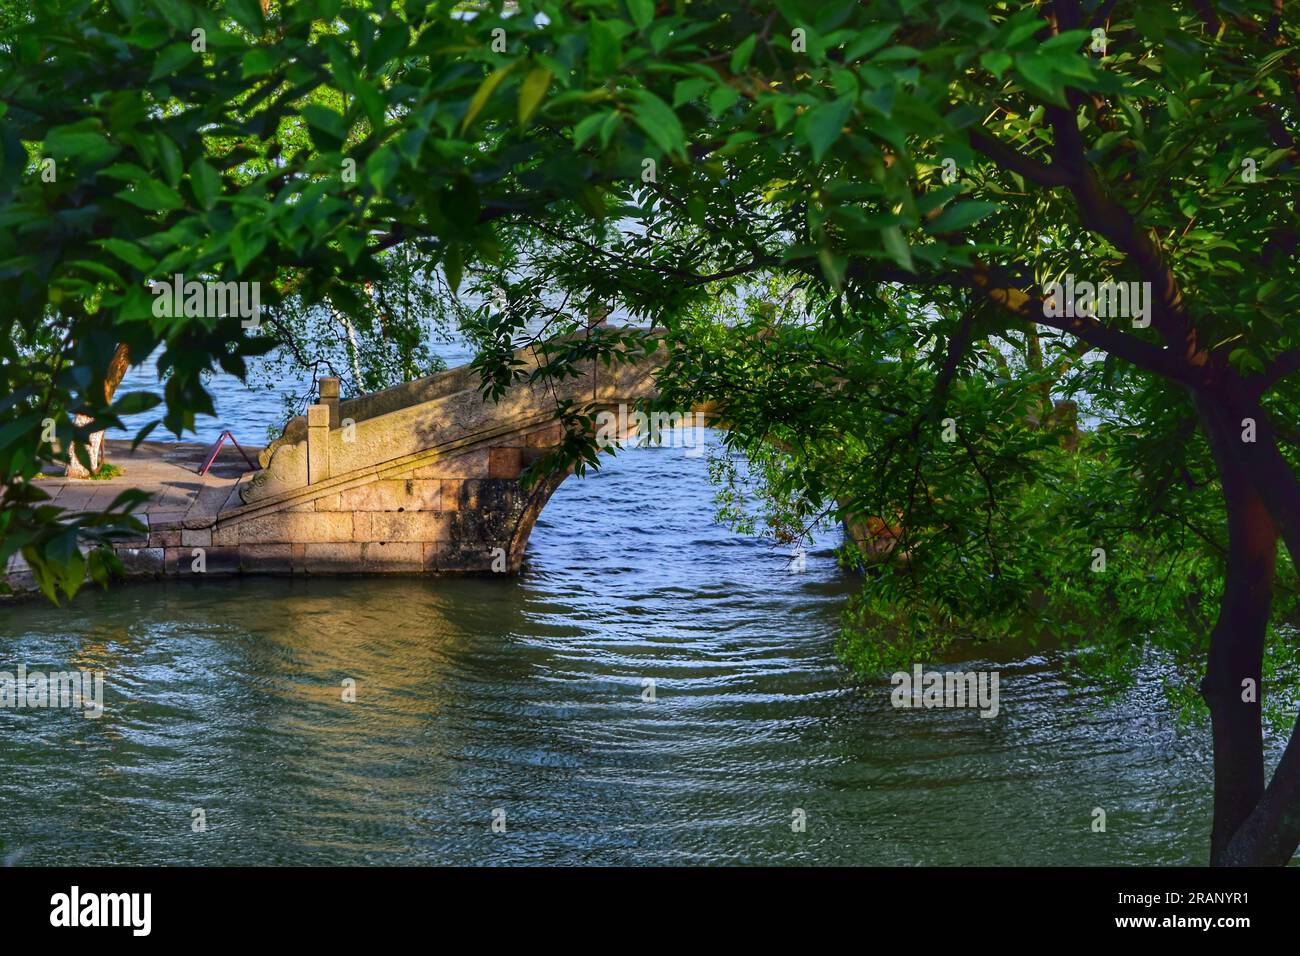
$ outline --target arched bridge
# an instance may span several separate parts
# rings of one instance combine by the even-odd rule
[[[584,363],[579,377],[517,385],[497,402],[483,397],[478,371],[468,365],[340,402],[337,379],[321,379],[318,402],[288,423],[282,436],[261,452],[261,469],[245,475],[209,517],[188,513],[179,522],[151,522],[149,539],[118,550],[130,569],[147,572],[161,553],[163,573],[185,576],[196,566],[190,557],[201,549],[203,571],[264,573],[515,572],[520,568],[528,538],[542,507],[566,474],[550,475],[526,490],[519,479],[525,468],[560,442],[564,430],[555,417],[557,401],[567,399],[595,410],[612,409],[655,396],[654,376],[664,359],[663,351],[628,363]],[[515,353],[525,374],[539,362],[531,349]]]

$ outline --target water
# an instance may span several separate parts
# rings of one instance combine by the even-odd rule
[[[107,671],[106,713],[98,720],[52,710],[0,710],[0,856],[29,864],[700,863],[733,864],[1181,864],[1205,862],[1208,850],[1210,774],[1206,731],[1178,732],[1151,672],[1120,700],[1063,679],[1059,658],[1004,651],[969,666],[1001,670],[1001,713],[987,721],[972,710],[894,710],[886,683],[857,688],[835,662],[833,645],[841,602],[854,583],[835,569],[826,539],[808,555],[806,573],[788,572],[789,555],[713,524],[706,464],[675,447],[624,452],[593,477],[568,480],[545,510],[530,542],[527,573],[517,579],[236,579],[135,585],[81,595],[70,609],[32,603],[0,610],[0,664]],[[1096,806],[1107,811],[1106,833],[1090,830]],[[342,684],[356,680],[357,702],[342,702]],[[493,811],[505,811],[506,833],[492,833]],[[791,832],[796,809],[806,814],[806,833]],[[197,808],[206,814],[206,833],[191,828]]]

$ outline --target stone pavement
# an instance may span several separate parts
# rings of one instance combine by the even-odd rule
[[[39,485],[52,499],[50,503],[73,512],[103,511],[125,489],[139,489],[151,495],[149,501],[133,513],[149,526],[149,536],[136,542],[124,542],[118,553],[125,558],[156,557],[147,550],[163,535],[179,544],[183,529],[211,527],[222,508],[239,503],[237,489],[241,478],[252,470],[227,439],[207,475],[200,477],[197,472],[211,446],[193,442],[144,441],[133,451],[130,440],[107,440],[106,460],[123,470],[116,478],[101,480],[69,479],[60,474],[49,474],[37,480]],[[17,591],[29,590],[34,584],[21,555],[13,556],[6,570],[9,584]],[[256,462],[260,447],[243,446],[250,459]],[[162,551],[156,555],[160,571]]]
[[[150,501],[135,513],[148,516],[151,529],[164,526],[179,527],[208,527],[234,494],[240,478],[251,470],[228,439],[207,475],[200,477],[197,473],[210,446],[192,442],[170,442],[144,441],[133,451],[128,440],[108,440],[107,460],[122,470],[122,474],[108,480],[86,480],[68,479],[60,475],[41,478],[38,485],[53,499],[52,503],[73,512],[101,511],[126,488],[140,489],[150,494]],[[245,451],[255,463],[261,448],[244,446]]]

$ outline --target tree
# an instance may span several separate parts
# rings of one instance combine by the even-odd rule
[[[640,128],[658,175],[620,184],[616,212],[634,225],[567,236],[538,218],[532,229],[587,253],[567,269],[573,286],[612,296],[683,331],[675,393],[727,404],[734,442],[752,453],[761,445],[806,440],[777,470],[811,510],[830,504],[843,513],[902,515],[908,580],[926,596],[973,599],[975,614],[1003,618],[1043,589],[1008,572],[1011,537],[993,526],[1009,512],[996,497],[1048,468],[1070,475],[1035,435],[1014,425],[1045,380],[1029,363],[996,389],[994,339],[1044,337],[1056,363],[1081,359],[1070,389],[1096,395],[1128,420],[1102,434],[1105,467],[1073,473],[1141,506],[1109,508],[1193,597],[1205,593],[1206,559],[1222,549],[1223,588],[1201,688],[1212,715],[1217,780],[1211,856],[1218,863],[1285,863],[1300,843],[1300,734],[1293,735],[1271,781],[1265,781],[1259,689],[1277,576],[1291,594],[1300,549],[1300,493],[1293,447],[1300,331],[1294,320],[1296,60],[1286,47],[1297,25],[1265,3],[1218,13],[1212,3],[1167,7],[1062,2],[1048,5],[908,4],[778,4],[766,11],[730,4],[684,7],[684,15],[629,3],[634,28],[593,21],[591,39],[609,29],[616,91],[602,110],[574,124],[574,141],[627,152]],[[805,326],[772,340],[752,333],[689,332],[690,293],[739,277],[781,276],[813,301]],[[1069,301],[1048,286],[1073,273],[1081,283],[1134,282],[1151,297],[1141,303]],[[935,558],[941,548],[977,564],[966,592],[943,582],[955,563]],[[1069,504],[1065,486],[1050,513],[1075,517],[1069,538],[1096,527],[1095,516]],[[955,440],[945,453],[933,435],[950,402],[960,402]],[[1193,567],[1171,537],[1188,529],[1206,540]],[[862,470],[876,453],[884,467],[846,475],[843,455]],[[902,590],[895,576],[867,591]],[[1291,561],[1277,568],[1279,535]],[[837,417],[834,401],[854,402]]]
[[[215,364],[239,374],[245,356],[270,346],[219,316],[153,316],[144,282],[178,268],[206,278],[264,282],[271,306],[291,296],[351,312],[381,253],[400,246],[437,268],[453,292],[491,291],[472,324],[489,393],[515,379],[507,356],[533,303],[556,313],[551,330],[582,327],[593,306],[616,304],[668,328],[673,352],[668,398],[708,395],[726,407],[732,446],[753,455],[792,522],[824,512],[898,520],[904,538],[889,553],[902,572],[869,576],[858,622],[870,636],[872,611],[902,607],[929,637],[949,621],[1022,618],[1036,601],[1067,623],[1080,589],[1099,613],[1116,607],[1144,621],[1144,602],[1173,616],[1167,596],[1132,570],[1136,560],[1152,560],[1173,586],[1192,623],[1164,622],[1166,644],[1184,636],[1221,576],[1216,622],[1204,642],[1217,785],[1211,859],[1219,863],[1285,863],[1300,843],[1300,732],[1265,780],[1260,700],[1275,594],[1290,595],[1300,554],[1300,485],[1290,422],[1296,421],[1300,330],[1295,323],[1297,24],[1268,4],[781,2],[466,4],[306,1],[273,10],[272,30],[256,0],[228,0],[222,16],[185,0],[54,1],[37,10],[0,65],[0,301],[14,303],[14,338],[4,354],[0,481],[6,485],[0,560],[17,549],[74,590],[79,570],[66,561],[68,540],[108,532],[76,526],[41,503],[29,477],[54,454],[37,440],[43,419],[73,437],[73,414],[109,425],[130,396],[108,406],[101,387],[114,348],[126,343],[133,357],[162,345],[170,369],[165,422],[176,431],[207,407],[200,371]],[[1091,397],[1112,421],[1076,455],[1058,449],[1044,405],[1054,393]],[[565,375],[583,358],[613,359],[632,337],[603,331],[552,349],[543,375]],[[1101,531],[1112,531],[1127,559],[1120,579],[1081,576]],[[1068,298],[1047,284],[1138,282],[1136,297]],[[733,294],[745,319],[737,329],[709,322],[707,300]],[[39,180],[38,157],[56,160],[62,178]],[[1051,544],[1047,566],[1033,569],[1032,544]],[[595,454],[577,426],[568,452]]]
[[[558,158],[545,182],[520,196],[504,178],[525,155],[517,142],[479,156],[465,130],[482,71],[465,51],[478,44],[474,26],[436,4],[310,2],[287,5],[270,27],[259,0],[232,0],[220,11],[183,0],[61,0],[22,11],[0,63],[0,300],[5,301],[11,332],[3,341],[0,472],[5,508],[0,523],[0,561],[21,550],[48,596],[75,593],[87,571],[78,543],[95,545],[132,530],[125,499],[94,523],[50,507],[34,478],[45,464],[67,465],[69,450],[157,401],[146,393],[114,397],[109,368],[120,348],[139,362],[153,355],[166,379],[164,425],[177,434],[193,429],[196,415],[213,411],[201,377],[213,367],[244,376],[247,358],[291,342],[290,317],[315,306],[335,310],[355,324],[374,309],[363,290],[386,277],[385,254],[399,245],[425,269],[441,264],[454,286],[465,258],[492,254],[492,221],[579,191]],[[282,324],[189,302],[161,309],[156,289],[177,275],[210,293],[233,282]],[[103,549],[92,552],[91,570],[102,580],[112,561]]]
[[[92,433],[80,452],[75,447],[69,457],[66,475],[75,478],[87,478],[98,474],[104,462],[104,451],[105,431],[101,430]],[[111,403],[117,388],[130,365],[130,357],[126,346],[118,344],[113,351],[103,383],[103,400],[105,404]],[[78,413],[74,420],[74,431],[87,428],[93,421],[92,417],[83,413]]]

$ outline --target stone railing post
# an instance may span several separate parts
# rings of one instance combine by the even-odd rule
[[[340,427],[340,413],[339,409],[340,389],[340,380],[336,377],[324,377],[318,380],[319,402],[329,408],[329,429],[336,429]]]
[[[308,484],[313,484],[330,478],[329,442],[330,420],[331,408],[321,403],[307,407],[307,446]]]

